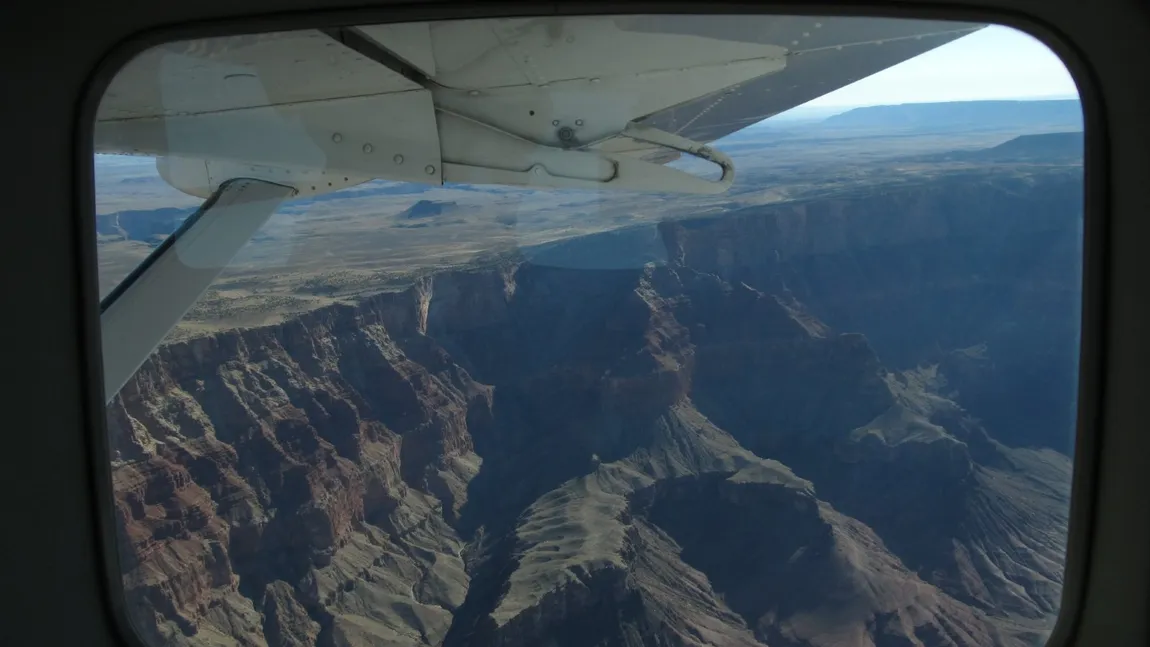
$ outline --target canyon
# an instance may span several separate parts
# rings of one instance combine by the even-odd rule
[[[1075,424],[1082,247],[1082,167],[954,169],[893,187],[872,187],[581,236],[470,266],[420,274],[409,286],[300,313],[274,325],[218,331],[162,345],[107,408],[123,583],[133,625],[149,644],[274,646],[459,645],[1011,646],[1041,644],[1057,617],[1062,584]]]

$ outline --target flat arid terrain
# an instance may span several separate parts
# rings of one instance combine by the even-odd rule
[[[372,182],[330,196],[286,203],[108,407],[122,574],[133,623],[149,645],[366,647],[370,645],[903,647],[1041,645],[1057,617],[1062,586],[1075,423],[1082,232],[1082,134],[1076,101],[892,106],[858,109],[818,121],[768,122],[717,143],[737,161],[736,187],[720,196],[643,195]],[[162,184],[148,161],[117,158],[97,162],[100,279],[106,293],[198,204]]]

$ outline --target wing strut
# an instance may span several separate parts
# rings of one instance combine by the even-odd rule
[[[101,303],[101,321],[105,401],[111,400],[243,246],[267,220],[283,200],[291,197],[297,192],[293,188],[260,180],[234,179],[222,184],[201,207]]]

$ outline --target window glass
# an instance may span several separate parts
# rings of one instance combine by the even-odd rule
[[[586,16],[373,25],[173,42],[140,53],[110,84],[96,116],[94,157],[104,374],[121,574],[132,625],[148,645],[338,646],[397,645],[919,645],[1042,645],[1058,617],[1064,571],[1078,382],[1083,222],[1083,119],[1076,89],[1060,60],[1036,39],[1006,27],[935,21],[793,16]]]

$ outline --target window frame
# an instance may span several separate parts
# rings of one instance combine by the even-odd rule
[[[1078,88],[1084,122],[1084,219],[1078,395],[1068,540],[1061,601],[1057,621],[1046,644],[1055,647],[1073,644],[1079,636],[1094,555],[1091,550],[1096,518],[1106,365],[1105,312],[1109,305],[1107,255],[1109,188],[1107,184],[1110,140],[1105,106],[1096,73],[1080,50],[1064,32],[1033,14],[996,7],[974,7],[927,2],[868,1],[869,4],[781,2],[767,4],[730,2],[701,6],[678,2],[552,2],[543,10],[532,10],[530,3],[498,2],[477,6],[455,3],[384,6],[360,9],[321,10],[221,18],[148,29],[121,40],[103,58],[89,77],[78,108],[74,131],[75,217],[79,229],[84,333],[87,438],[93,498],[96,505],[104,597],[121,643],[133,647],[152,647],[140,637],[131,622],[122,581],[116,531],[109,439],[104,410],[99,324],[99,293],[96,257],[93,129],[98,102],[120,68],[146,49],[172,41],[263,32],[433,20],[558,15],[684,14],[690,15],[773,14],[932,19],[991,23],[1014,28],[1038,39],[1062,60]]]

